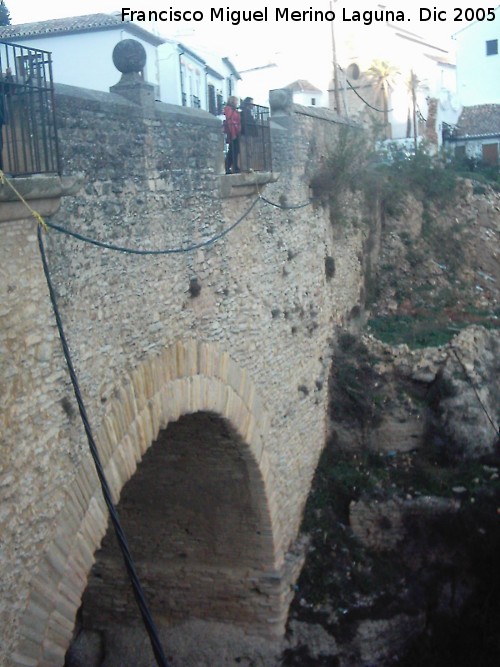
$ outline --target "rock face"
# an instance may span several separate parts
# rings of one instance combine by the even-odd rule
[[[348,667],[401,665],[419,667],[442,645],[455,657],[458,645],[466,656],[477,650],[469,640],[478,616],[486,627],[493,627],[479,609],[489,587],[498,585],[495,551],[500,547],[497,513],[500,505],[500,457],[496,428],[499,418],[499,333],[471,325],[442,347],[412,350],[406,345],[392,347],[372,337],[339,332],[334,350],[330,392],[330,438],[317,471],[304,522],[304,530],[312,537],[291,617],[324,627],[336,640],[335,665]],[[487,615],[499,621],[497,607],[486,604]],[[457,646],[448,648],[451,636]]]
[[[411,350],[406,344],[393,348],[369,336],[362,338],[362,342],[349,342],[349,334],[340,335],[340,347],[347,347],[335,356],[331,385],[332,431],[338,439],[340,446],[351,447],[354,440],[361,447],[368,447],[378,451],[410,451],[430,442],[441,448],[453,457],[478,457],[492,452],[498,436],[497,428],[500,418],[500,332],[487,330],[479,326],[471,326],[458,334],[445,347]],[[367,383],[363,394],[359,393],[363,382]]]
[[[329,382],[330,414],[329,437],[306,508],[303,529],[311,541],[291,612],[290,628],[297,619],[303,624],[302,639],[307,646],[307,625],[323,627],[337,642],[329,663],[313,662],[302,664],[354,667],[496,665],[500,660],[498,641],[500,576],[498,572],[500,487],[500,333],[498,329],[500,194],[489,187],[463,180],[451,208],[422,197],[407,196],[397,215],[387,213],[380,228],[370,273],[365,272],[366,298],[347,329],[338,329],[332,348],[332,370]],[[355,332],[366,321],[365,334]]]
[[[430,496],[403,499],[405,498],[396,497],[383,501],[370,501],[366,499],[351,503],[350,510],[350,525],[354,535],[364,546],[378,552],[386,552],[398,548],[403,541],[411,539],[410,528],[413,520],[424,521],[438,517],[444,519],[456,513],[460,506],[457,500]]]

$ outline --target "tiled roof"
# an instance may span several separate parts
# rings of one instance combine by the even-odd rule
[[[500,104],[483,104],[464,108],[459,118],[457,125],[456,137],[477,137],[493,135],[500,135]]]
[[[283,87],[287,89],[291,90],[295,92],[322,92],[322,91],[306,80],[297,80]]]
[[[163,39],[130,22],[123,22],[118,15],[100,13],[81,16],[62,18],[30,23],[19,24],[0,27],[0,39],[9,40],[31,37],[44,37],[57,34],[70,34],[82,32],[105,30],[120,27],[154,44],[163,43]]]

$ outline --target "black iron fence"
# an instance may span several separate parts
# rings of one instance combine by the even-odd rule
[[[51,55],[49,52],[0,41],[0,113],[1,147],[1,167],[5,172],[15,176],[42,173],[59,173],[60,169],[54,106],[54,98]]]
[[[253,171],[272,171],[271,135],[270,130],[269,108],[257,105],[253,105],[249,107],[242,106],[241,113],[240,158],[239,163],[240,170],[244,172]]]

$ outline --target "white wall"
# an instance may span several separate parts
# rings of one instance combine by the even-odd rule
[[[460,108],[456,98],[455,68],[452,62],[453,56],[447,49],[447,44],[436,43],[432,44],[414,34],[393,29],[382,23],[370,26],[370,39],[366,40],[366,30],[352,28],[349,34],[338,40],[337,54],[339,63],[345,71],[351,63],[356,63],[361,72],[366,72],[375,60],[386,61],[391,64],[396,72],[392,89],[389,118],[392,128],[392,135],[394,139],[406,138],[408,113],[413,119],[413,105],[409,83],[412,71],[419,81],[416,93],[417,107],[423,117],[427,118],[428,109],[427,98],[437,98],[439,102],[436,131],[440,143],[442,123],[455,124],[458,119]]]
[[[120,80],[121,74],[115,67],[112,60],[113,49],[120,40],[132,38],[140,42],[146,50],[147,59],[144,73],[146,82],[156,86],[156,98],[167,103],[182,105],[182,87],[186,95],[186,106],[192,106],[192,94],[200,99],[200,108],[208,110],[207,85],[207,76],[204,64],[186,52],[175,42],[168,40],[157,47],[134,36],[119,27],[112,30],[79,33],[68,35],[54,35],[37,38],[29,37],[16,39],[16,44],[51,52],[52,56],[54,82],[106,92]],[[217,70],[226,78],[222,80],[212,77],[208,77],[218,91],[222,93],[224,102],[229,96],[229,80],[232,74],[222,60]],[[232,95],[238,95],[238,82],[232,75]],[[183,80],[181,86],[181,64],[182,62]]]
[[[486,56],[486,41],[497,39],[500,51],[500,40],[499,9],[496,8],[496,21],[489,21],[476,22],[454,35],[457,45],[457,70],[458,92],[461,103],[465,106],[470,106],[491,103],[500,103],[500,54]]]
[[[293,95],[293,99],[294,103],[306,106],[324,107],[328,106],[326,100],[326,96],[323,92],[319,91],[296,91]]]
[[[111,86],[115,85],[120,80],[121,74],[115,67],[112,60],[112,53],[116,44],[123,39],[131,38],[130,33],[117,27],[116,31],[112,30],[64,35],[47,36],[39,38],[16,38],[14,43],[52,52],[54,82],[60,83],[107,92]],[[145,80],[158,86],[157,61],[156,49],[153,45],[138,40],[142,43],[146,51],[147,59],[145,70]]]
[[[182,105],[181,96],[180,67],[179,58],[179,52],[177,44],[173,42],[167,42],[157,47],[158,66],[160,91],[160,99],[162,102],[179,105]]]

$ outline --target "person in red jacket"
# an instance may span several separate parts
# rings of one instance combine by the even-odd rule
[[[240,114],[238,110],[238,98],[232,95],[228,100],[227,104],[224,108],[224,130],[228,147],[225,162],[225,168],[226,174],[240,172],[239,165],[240,142],[241,128],[241,121]]]

